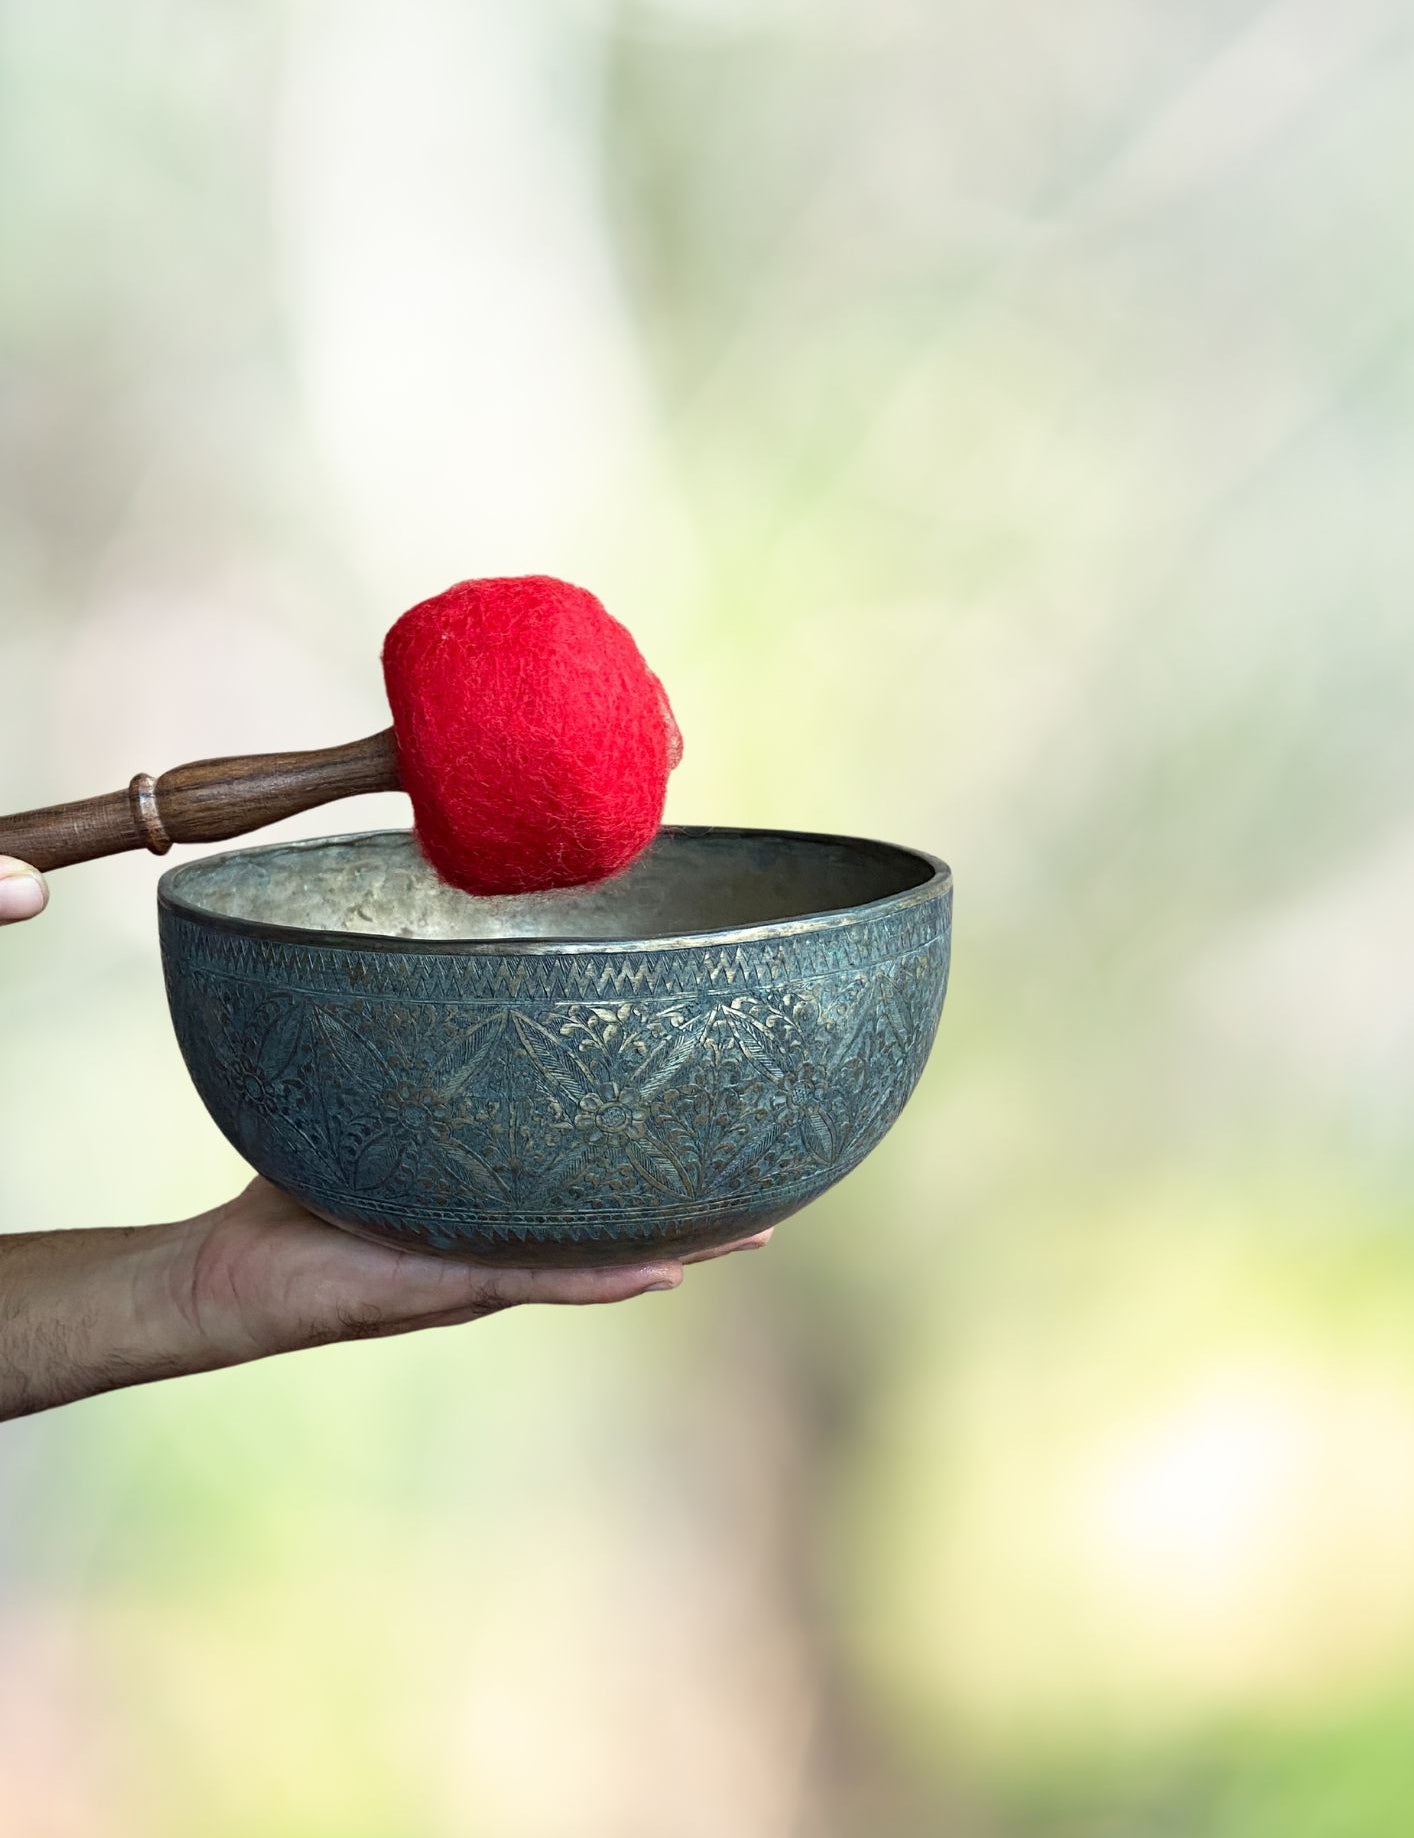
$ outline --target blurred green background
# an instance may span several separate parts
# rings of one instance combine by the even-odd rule
[[[0,1439],[0,1822],[33,1838],[1396,1838],[1414,1804],[1414,970],[1411,578],[1414,574],[1414,20],[1403,0],[808,0],[126,0],[0,0],[1,806],[85,795],[199,755],[334,743],[384,724],[378,642],[399,610],[465,574],[550,571],[590,584],[632,628],[673,695],[687,742],[670,817],[871,833],[943,853],[959,882],[953,986],[933,1065],[886,1147],[759,1257],[695,1271],[681,1295],[334,1350],[114,1396],[6,1428]],[[61,873],[47,918],[0,941],[0,1208],[7,1230],[176,1218],[225,1199],[245,1177],[190,1090],[168,1027],[146,856]],[[309,815],[290,834],[407,822],[392,796]]]

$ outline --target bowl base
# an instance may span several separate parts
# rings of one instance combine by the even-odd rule
[[[545,1239],[521,1241],[470,1233],[454,1246],[434,1244],[407,1227],[382,1227],[341,1217],[301,1194],[291,1193],[301,1206],[328,1224],[372,1243],[464,1262],[507,1268],[559,1268],[612,1267],[674,1260],[756,1235],[801,1210],[809,1201],[800,1198],[778,1207],[727,1212],[672,1234],[651,1238],[607,1238],[592,1240]]]

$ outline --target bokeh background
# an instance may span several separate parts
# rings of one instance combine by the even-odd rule
[[[0,332],[4,344],[0,578],[0,807],[85,795],[197,755],[336,742],[384,725],[377,646],[399,610],[467,573],[554,571],[593,586],[632,628],[672,692],[688,742],[670,817],[873,833],[943,853],[959,883],[953,987],[932,1068],[886,1147],[758,1257],[696,1271],[680,1295],[324,1352],[92,1401],[0,1434],[0,1819],[37,1838],[1395,1838],[1414,1799],[1414,768],[1414,239],[1414,20],[1403,0],[400,0],[0,0]],[[225,1199],[245,1177],[189,1088],[165,1016],[147,856],[63,872],[47,917],[0,939],[0,1224],[16,1230],[176,1218]],[[287,834],[406,822],[392,796],[310,815]]]

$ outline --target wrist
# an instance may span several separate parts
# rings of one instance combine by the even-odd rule
[[[141,1228],[63,1231],[0,1237],[0,1419],[18,1416],[113,1389],[203,1369],[222,1362],[211,1355],[196,1324],[181,1307],[182,1270],[189,1265],[194,1221]]]

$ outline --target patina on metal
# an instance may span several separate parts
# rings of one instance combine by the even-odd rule
[[[170,869],[159,881],[159,920],[166,985],[177,1038],[198,1091],[221,1131],[254,1167],[323,1218],[366,1236],[421,1249],[511,1264],[611,1263],[700,1249],[753,1233],[798,1211],[856,1166],[889,1130],[918,1082],[936,1033],[948,981],[952,887],[948,867],[927,854],[874,841],[790,832],[670,826],[627,872],[594,887],[477,900],[438,881],[407,831],[376,832],[224,853]]]

